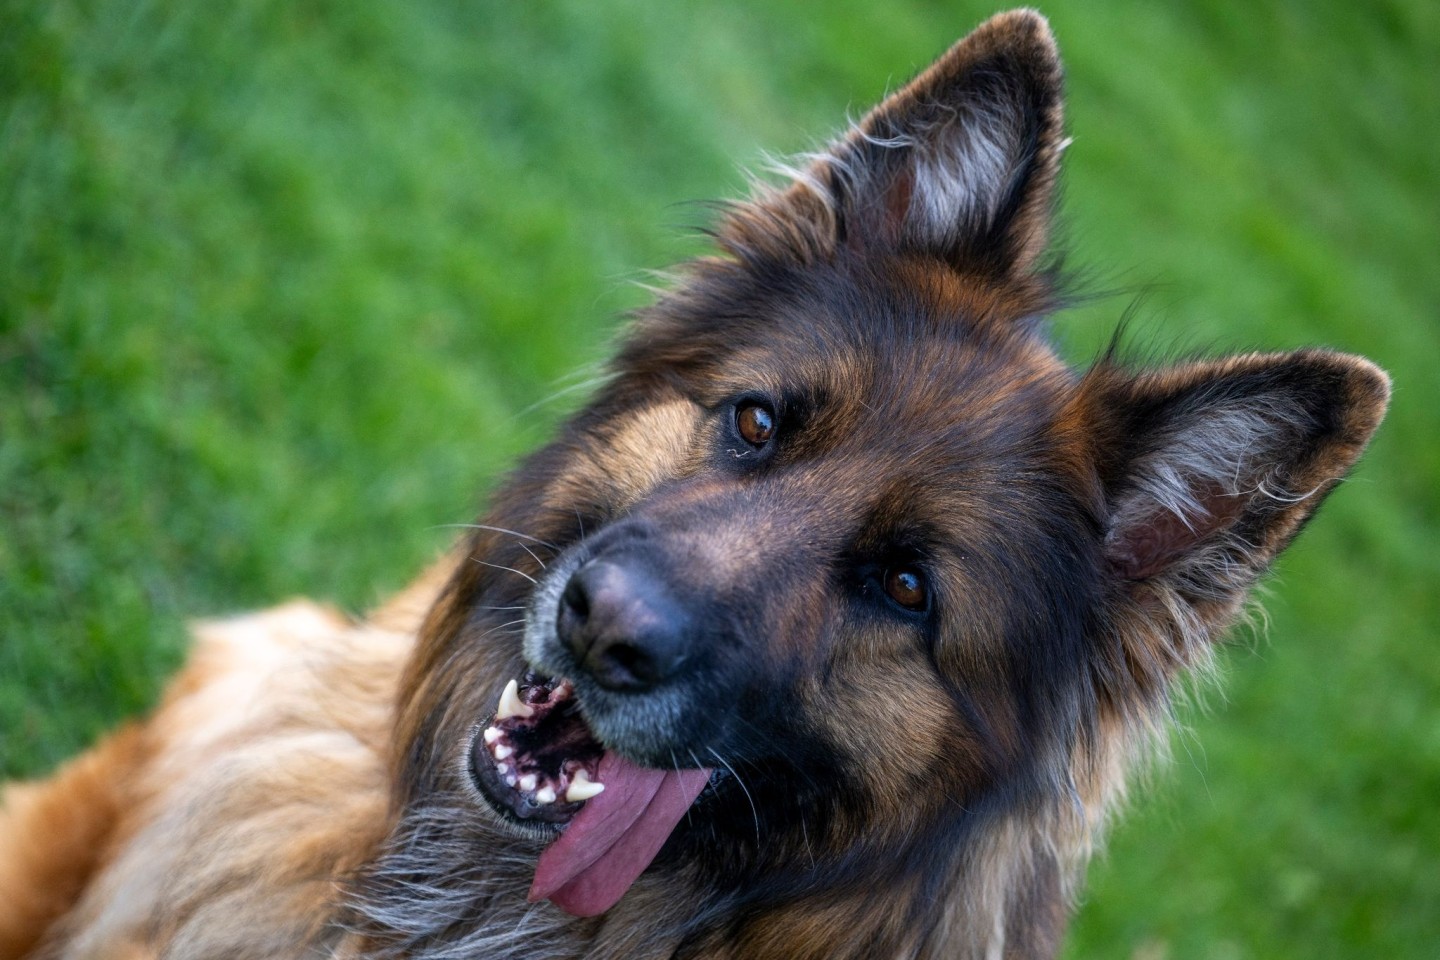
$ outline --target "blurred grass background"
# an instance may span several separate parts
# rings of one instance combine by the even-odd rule
[[[150,702],[183,653],[185,620],[311,594],[360,610],[400,586],[473,514],[497,472],[577,401],[556,391],[582,381],[604,355],[616,315],[644,296],[626,281],[694,253],[704,212],[683,201],[737,195],[761,151],[811,148],[996,8],[965,2],[696,3],[295,0],[207,4],[117,0],[0,1],[0,776],[37,775]],[[1068,235],[1075,260],[1114,286],[1156,286],[1131,330],[1140,344],[1237,350],[1327,344],[1371,355],[1396,377],[1393,411],[1368,458],[1278,567],[1268,633],[1227,652],[1228,682],[1176,737],[1175,757],[1096,861],[1069,955],[1136,958],[1435,957],[1440,949],[1440,374],[1440,187],[1440,5],[1426,1],[1165,4],[1047,4],[1069,67]],[[1095,302],[1057,323],[1071,355],[1083,359],[1108,337],[1127,300]]]

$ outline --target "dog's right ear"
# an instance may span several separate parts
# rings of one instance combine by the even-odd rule
[[[939,258],[962,272],[1019,280],[1032,272],[1047,240],[1062,140],[1062,72],[1057,48],[1046,19],[1032,10],[1017,10],[991,17],[902,89],[884,100],[842,139],[811,159],[808,167],[790,169],[794,182],[734,211],[720,231],[721,242],[738,254],[828,259],[842,249],[917,254]]]
[[[1112,650],[1109,677],[1126,676],[1144,692],[1160,691],[1176,672],[1205,656],[1210,639],[1238,613],[1250,589],[1355,463],[1377,428],[1387,406],[1391,384],[1386,374],[1364,358],[1314,349],[1285,354],[1254,354],[1133,373],[1105,359],[1083,379],[1066,422],[1086,430],[1107,513],[1103,550],[1110,612],[1122,647]]]

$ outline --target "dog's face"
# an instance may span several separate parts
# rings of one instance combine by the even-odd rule
[[[400,803],[413,810],[445,790],[473,797],[473,815],[547,844],[533,892],[580,914],[606,911],[655,856],[693,891],[740,900],[888,883],[939,904],[979,858],[965,844],[1018,811],[1077,810],[1076,846],[1115,786],[1115,763],[1162,705],[1171,678],[1206,655],[1208,639],[1232,618],[1254,581],[1358,455],[1385,407],[1385,377],[1364,360],[1321,352],[1246,357],[1133,373],[1106,359],[1082,375],[1058,361],[1036,319],[1056,305],[1052,273],[1040,267],[1062,141],[1059,60],[1044,20],[1023,11],[992,19],[868,117],[786,186],[731,210],[716,233],[724,255],[692,263],[679,286],[637,317],[604,389],[504,490],[425,627],[401,712]],[[1052,831],[1027,856],[1028,884],[1058,889],[1036,864],[1066,856]]]
[[[1013,693],[1021,674],[1079,673],[1080,612],[1093,606],[1100,504],[1088,502],[1062,418],[1073,378],[1034,338],[1006,333],[1004,320],[969,313],[963,287],[934,266],[897,259],[876,272],[868,258],[847,271],[796,272],[790,283],[726,295],[744,303],[743,337],[722,325],[673,343],[663,362],[673,375],[587,432],[586,456],[560,483],[556,510],[580,489],[609,508],[586,524],[587,536],[551,559],[527,602],[525,656],[534,669],[573,681],[584,718],[600,741],[649,766],[731,766],[765,812],[750,812],[739,784],[716,783],[737,795],[734,828],[754,834],[754,816],[793,821],[821,807],[825,822],[806,825],[813,843],[835,828],[902,833],[1010,767],[1032,739]]]

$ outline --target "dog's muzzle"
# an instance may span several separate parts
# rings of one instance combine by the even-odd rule
[[[579,671],[608,691],[638,693],[651,691],[678,676],[688,659],[687,648],[694,634],[692,618],[667,583],[647,569],[648,565],[633,556],[614,559],[593,559],[581,565],[570,577],[560,596],[555,623],[556,637],[570,652]]]

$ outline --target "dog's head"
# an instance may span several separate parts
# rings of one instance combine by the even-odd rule
[[[1079,374],[1057,359],[1040,326],[1058,298],[1044,255],[1063,140],[1060,61],[1044,19],[1023,10],[990,20],[777,188],[732,208],[717,229],[719,255],[690,264],[678,286],[637,317],[605,387],[505,488],[427,623],[401,709],[398,800],[411,809],[443,789],[473,797],[473,818],[496,821],[548,848],[535,891],[583,914],[607,910],[656,854],[686,888],[751,901],[884,883],[943,907],[946,888],[980,856],[965,845],[1007,816],[1072,816],[1077,838],[1103,807],[1121,757],[1162,705],[1171,679],[1204,658],[1211,638],[1235,616],[1251,586],[1359,455],[1386,405],[1386,377],[1362,359],[1321,351],[1237,357],[1134,372],[1107,358]]]

